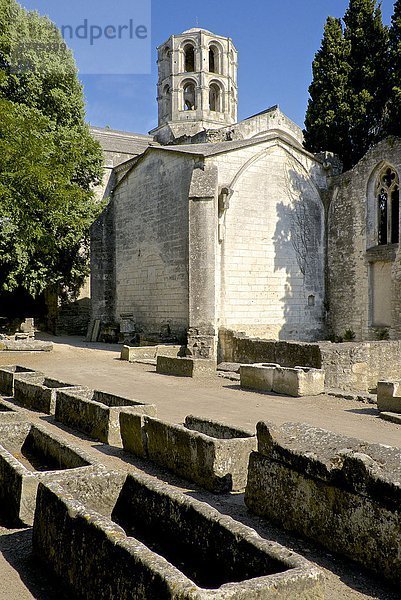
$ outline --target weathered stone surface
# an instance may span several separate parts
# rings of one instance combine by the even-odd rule
[[[166,344],[164,345],[136,347],[125,345],[122,347],[120,359],[125,361],[132,362],[144,359],[156,359],[158,355],[176,357],[183,351],[183,347],[179,345]]]
[[[17,375],[14,379],[14,399],[24,407],[29,409],[54,415],[56,403],[56,393],[58,389],[80,390],[83,387],[64,383],[44,376],[43,374],[38,374],[27,377],[23,373],[22,376]]]
[[[258,452],[251,454],[245,500],[249,509],[256,514],[264,516],[286,528],[313,539],[330,549],[355,560],[395,582],[401,583],[401,517],[399,509],[401,500],[401,450],[342,436],[303,424],[286,424],[280,427],[275,427],[266,423],[258,423]]]
[[[27,422],[12,422],[6,423],[2,421],[0,425],[0,509],[3,516],[11,525],[18,525],[22,523],[32,525],[35,508],[37,488],[40,481],[53,481],[60,477],[75,477],[82,469],[86,471],[94,469],[94,461],[87,456],[82,450],[67,443],[56,435],[51,435],[38,425],[32,425]]]
[[[53,350],[53,343],[36,340],[22,340],[24,341],[3,340],[1,350],[9,351],[32,352],[49,352]]]
[[[138,413],[122,409],[119,415],[120,429],[120,433],[124,450],[142,458],[147,458],[147,437],[145,432],[144,423],[145,416]]]
[[[240,370],[240,377],[241,387],[247,389],[265,391],[273,391],[273,383],[275,371],[279,365],[271,363],[248,365],[241,365]]]
[[[160,374],[171,375],[182,377],[189,377],[196,378],[207,377],[215,374],[217,365],[215,360],[184,358],[176,358],[164,356],[158,356],[157,359],[156,372]]]
[[[256,448],[256,437],[251,432],[239,430],[216,422],[191,416],[186,418],[184,425],[174,425],[154,418],[129,416],[122,412],[120,419],[122,426],[121,432],[124,448],[141,457],[145,456],[156,463],[169,469],[175,473],[200,485],[216,493],[233,490],[238,491],[245,489],[247,477],[248,463],[250,452]]]
[[[401,415],[400,413],[388,412],[380,412],[378,416],[384,420],[397,424],[401,424]]]
[[[305,367],[300,367],[290,368],[268,363],[263,363],[252,365],[241,365],[241,388],[271,392],[296,397],[318,395],[324,393],[324,384],[325,376],[322,370]]]
[[[324,596],[322,575],[317,568],[300,556],[277,544],[263,539],[253,530],[221,514],[216,510],[147,476],[130,474],[126,477],[119,473],[111,473],[100,476],[79,477],[63,482],[40,485],[33,534],[34,554],[48,567],[80,598],[89,600],[141,598],[145,600],[275,600],[294,598],[301,600],[321,600]]]
[[[14,395],[14,379],[16,375],[20,376],[22,375],[28,378],[32,376],[37,377],[35,376],[43,375],[39,372],[26,367],[14,365],[9,366],[5,366],[0,368],[0,394],[10,397]]]
[[[111,445],[121,446],[119,415],[122,409],[140,414],[146,414],[152,416],[156,416],[156,407],[136,401],[103,392],[86,389],[80,389],[66,390],[60,389],[56,391],[55,419],[74,429],[81,431],[98,440]]]
[[[274,363],[293,368],[297,366],[321,369],[325,372],[325,387],[339,389],[346,391],[361,392],[368,392],[375,389],[378,381],[386,379],[398,379],[401,371],[401,341],[352,342],[342,343],[321,342],[315,343],[289,342],[255,338],[251,338],[245,335],[227,330],[220,330],[219,338],[220,350],[220,359],[232,362],[239,362],[243,364],[262,363]]]
[[[379,381],[377,387],[377,404],[379,412],[390,412],[397,413],[401,414],[401,381]]]

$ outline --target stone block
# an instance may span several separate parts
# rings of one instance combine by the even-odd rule
[[[134,362],[137,360],[156,359],[158,355],[176,357],[182,352],[182,345],[165,344],[165,345],[134,347],[126,345],[122,347],[120,358],[125,361]]]
[[[246,484],[249,456],[256,447],[256,436],[251,432],[241,430],[216,422],[191,416],[186,418],[184,425],[175,425],[153,418],[146,417],[142,419],[122,414],[121,419],[123,425],[121,430],[124,448],[141,457],[145,456],[156,463],[189,480],[215,493],[244,490]]]
[[[40,484],[33,533],[33,548],[36,558],[49,568],[76,597],[91,600],[102,598],[127,598],[185,600],[285,600],[289,598],[322,600],[324,596],[323,576],[317,568],[302,557],[274,542],[262,539],[254,530],[223,515],[213,508],[145,475],[112,472],[45,484]]]
[[[401,425],[401,413],[387,412],[380,412],[378,416],[384,420],[400,425]]]
[[[80,389],[60,389],[56,390],[55,416],[56,420],[72,428],[83,432],[93,438],[105,443],[121,447],[121,441],[119,417],[120,412],[124,409],[128,412],[156,416],[156,406],[98,391],[82,388]]]
[[[61,472],[66,477],[74,477],[83,470],[94,470],[94,461],[87,456],[82,450],[67,443],[57,436],[49,433],[41,427],[27,422],[13,423],[6,423],[2,421],[0,425],[0,510],[7,523],[14,526],[18,526],[22,523],[32,525],[36,502],[37,487],[40,481],[53,481],[60,477]]]
[[[14,399],[25,408],[53,415],[55,414],[56,398],[57,389],[69,389],[70,391],[82,389],[82,386],[76,386],[48,378],[41,374],[27,378],[24,375],[21,377],[17,375],[14,380]]]
[[[276,393],[295,397],[310,396],[318,395],[324,393],[324,389],[325,375],[323,370],[306,367],[299,367],[291,368],[277,367],[274,372],[273,391]]]
[[[36,340],[29,339],[27,340],[3,340],[2,344],[4,345],[1,350],[17,352],[49,352],[53,350],[53,342],[48,342]]]
[[[258,452],[251,453],[245,502],[250,511],[300,535],[308,537],[332,551],[354,560],[398,585],[401,581],[401,518],[399,509],[401,500],[401,450],[339,435],[304,424],[289,423],[276,428],[265,422],[257,425]]]
[[[247,365],[240,365],[240,377],[241,387],[247,389],[265,391],[270,393],[273,389],[273,383],[275,370],[279,365],[271,363]]]
[[[142,458],[147,458],[147,439],[144,428],[144,415],[123,409],[121,410],[119,415],[120,427],[120,433],[124,450]]]
[[[156,372],[160,374],[171,375],[182,377],[199,378],[212,376],[216,374],[217,365],[216,360],[185,358],[177,358],[165,356],[158,356],[157,359]]]
[[[25,377],[37,376],[42,375],[41,373],[32,369],[26,367],[15,365],[11,365],[9,366],[5,366],[0,368],[0,394],[10,397],[14,395],[14,380],[15,376],[19,376],[23,375]]]
[[[380,381],[377,385],[377,407],[380,412],[392,412],[401,414],[401,381]]]

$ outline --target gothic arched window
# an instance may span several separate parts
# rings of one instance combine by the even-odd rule
[[[187,72],[191,72],[191,73],[195,71],[195,50],[193,45],[191,44],[187,44],[184,48],[184,71]]]
[[[385,167],[381,172],[378,179],[376,192],[378,217],[378,245],[384,245],[388,244],[399,243],[399,236],[400,232],[399,221],[400,217],[399,198],[399,178],[396,172],[391,167]]]
[[[183,91],[184,109],[187,111],[192,110],[196,110],[196,90],[194,82],[189,82],[184,85]]]

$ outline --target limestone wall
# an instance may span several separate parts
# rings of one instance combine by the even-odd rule
[[[342,337],[347,329],[351,329],[355,334],[357,340],[377,339],[377,329],[389,328],[391,338],[401,338],[401,258],[398,245],[377,246],[377,200],[375,186],[380,169],[386,164],[391,165],[401,177],[401,140],[389,139],[378,144],[351,170],[335,180],[329,213],[328,232],[328,279],[329,323],[333,333]],[[387,323],[383,292],[386,288],[391,298],[392,311]]]
[[[220,184],[233,190],[228,207],[220,216],[220,255],[219,259],[220,287],[220,322],[222,326],[249,334],[278,339],[316,339],[322,334],[324,309],[324,210],[318,191],[325,186],[322,167],[308,155],[282,141],[275,139],[265,143],[224,154],[214,159],[218,166]]]
[[[173,332],[182,333],[188,326],[188,199],[193,163],[193,158],[180,156],[173,153],[153,152],[144,157],[121,182],[114,192],[116,298],[115,303],[115,319],[119,322],[123,313],[130,313],[137,324],[146,331],[159,332],[162,325],[169,324]]]

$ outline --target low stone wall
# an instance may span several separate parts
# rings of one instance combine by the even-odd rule
[[[396,379],[400,377],[401,369],[401,341],[383,341],[335,343],[327,342],[308,343],[267,340],[247,337],[246,335],[223,329],[219,334],[219,345],[220,361],[248,364],[257,363],[273,363],[292,368],[298,366],[315,368],[324,370],[326,379],[325,384],[327,388],[333,388],[347,391],[366,392],[376,389],[377,381]]]
[[[44,375],[39,374],[28,378],[24,375],[20,376],[15,376],[14,381],[14,398],[22,406],[29,409],[53,415],[55,414],[56,398],[56,393],[58,389],[80,390],[83,386],[76,386],[45,377]]]
[[[369,444],[357,439],[349,438],[303,424],[286,424],[278,428],[266,423],[259,423],[257,427],[258,451],[251,454],[245,502],[250,511],[264,517],[284,528],[313,539],[330,550],[341,554],[356,561],[399,585],[401,581],[401,515],[400,511],[401,493],[401,450],[380,445]]]
[[[322,600],[324,596],[322,575],[317,568],[300,556],[277,544],[263,539],[253,530],[221,514],[216,510],[149,477],[130,474],[123,479],[120,473],[109,473],[100,477],[95,475],[57,484],[40,485],[33,534],[33,545],[35,556],[51,569],[76,596],[83,599],[126,598],[185,600],[285,600],[289,598]]]
[[[15,376],[19,376],[24,375],[24,377],[37,376],[43,375],[39,372],[26,367],[15,365],[11,365],[9,366],[5,366],[0,368],[0,394],[10,397],[14,396],[14,380]]]
[[[25,352],[49,352],[53,350],[53,343],[37,340],[2,340],[0,343],[0,351]]]
[[[0,425],[0,510],[4,519],[12,525],[18,526],[22,523],[32,525],[36,502],[37,487],[40,481],[50,481],[57,480],[60,476],[73,478],[83,470],[87,471],[94,469],[93,462],[82,450],[67,443],[59,437],[50,434],[40,427],[26,422],[14,423],[2,423]]]
[[[137,360],[155,359],[159,356],[167,356],[176,357],[180,356],[183,351],[184,347],[180,345],[165,344],[165,345],[135,347],[124,345],[121,351],[121,359],[129,362],[133,362]]]
[[[377,391],[377,404],[379,412],[391,412],[401,414],[401,381],[396,381],[392,382],[386,381],[378,382]]]
[[[153,418],[126,415],[123,411],[120,416],[122,441],[125,449],[141,457],[145,457],[183,477],[213,492],[242,491],[246,485],[249,455],[256,447],[256,436],[249,432],[240,430],[212,421],[191,416],[187,417],[184,425],[175,425]]]
[[[78,390],[68,390],[58,389],[56,393],[55,419],[72,428],[83,432],[93,438],[110,445],[121,446],[121,441],[119,417],[121,410],[152,416],[156,416],[156,407],[151,405],[95,390],[84,389]]]
[[[322,370],[305,367],[288,368],[273,364],[266,364],[265,363],[250,365],[241,365],[240,370],[240,379],[241,387],[252,390],[271,392],[296,397],[320,395],[324,392],[324,388],[325,376]]]
[[[181,358],[176,358],[164,356],[158,356],[157,361],[156,372],[160,374],[171,375],[182,377],[200,378],[205,377],[209,377],[216,374],[216,370],[217,366],[216,361],[205,359]]]

